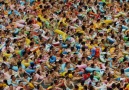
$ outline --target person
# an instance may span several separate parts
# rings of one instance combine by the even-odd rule
[[[60,90],[64,89],[73,90],[106,90],[111,89],[118,90],[119,88],[124,90],[128,89],[129,75],[129,10],[129,0],[0,0],[0,89],[9,90],[47,90]]]

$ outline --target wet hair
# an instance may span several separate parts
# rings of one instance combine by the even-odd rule
[[[80,43],[83,41],[80,37],[79,42]]]
[[[81,65],[81,61],[78,61],[78,65]]]
[[[21,61],[19,61],[17,62],[18,68],[21,67]]]
[[[71,47],[71,51],[75,50],[74,49],[74,47]]]
[[[60,65],[61,63],[62,65],[62,59],[61,59],[58,61]]]
[[[91,67],[94,68],[94,64],[91,64]]]
[[[82,87],[83,85],[84,87],[85,82],[83,79],[81,82]]]
[[[15,75],[11,75],[11,80],[14,76]]]
[[[35,65],[36,64],[32,63],[30,65],[32,68],[33,69]]]
[[[88,89],[86,85],[84,86],[84,90],[87,90]]]
[[[39,5],[40,8],[42,8],[42,5]]]
[[[37,89],[41,88],[40,87],[40,85],[37,85]]]
[[[84,6],[85,11],[88,7],[86,6]]]
[[[25,90],[22,88],[18,89],[21,90]]]
[[[37,21],[41,22],[41,20],[38,16]]]
[[[52,46],[50,46],[50,50],[51,50],[55,47]]]
[[[18,82],[19,84],[23,82],[21,81]]]
[[[7,50],[7,53],[10,54],[10,50]]]
[[[121,74],[124,74],[124,69],[121,69]]]
[[[94,77],[93,73],[91,76],[90,74],[90,78],[92,81]]]
[[[33,21],[32,20],[28,20],[27,24],[30,25],[28,24],[32,24]]]
[[[94,88],[95,87],[91,86],[90,85],[89,90],[94,90]]]
[[[79,89],[78,85],[75,85],[75,89]]]
[[[85,47],[80,48],[83,50],[81,51],[85,51]]]
[[[107,90],[114,90],[111,88],[107,87]]]
[[[124,56],[123,62],[127,60],[126,56]]]
[[[4,82],[4,83],[8,85],[8,83],[6,79],[2,81]]]
[[[105,64],[106,67],[108,65],[108,61],[106,61]]]
[[[23,72],[23,77],[28,76],[28,74],[24,73]]]
[[[62,58],[65,56],[61,53],[60,56]]]
[[[3,61],[6,61],[8,59],[5,57],[3,57]]]
[[[115,86],[118,88],[120,88],[120,83],[119,83]]]
[[[34,45],[34,42],[32,42],[31,41],[30,46]]]
[[[85,42],[80,43],[83,45],[85,45]]]
[[[112,85],[113,90],[115,87],[116,89],[116,84],[114,82]]]
[[[107,78],[108,83],[111,79],[112,78]]]
[[[82,29],[85,30],[86,29],[85,25],[82,25]]]

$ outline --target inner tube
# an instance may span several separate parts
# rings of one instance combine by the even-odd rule
[[[115,40],[109,37],[107,39],[111,45],[112,44],[116,41]]]
[[[36,71],[32,69],[25,69],[26,72],[30,74],[34,73]]]
[[[64,72],[65,71],[66,63],[65,63],[61,65],[61,69],[60,72]]]
[[[12,70],[16,71],[17,72],[19,68],[17,67],[19,66],[12,66]],[[24,70],[25,68],[25,67],[22,63],[21,66]]]
[[[100,56],[99,60],[104,63],[107,61],[105,60],[103,55],[100,55]]]
[[[94,57],[95,56],[95,52],[96,52],[95,48],[92,48],[91,51],[91,56]]]
[[[128,48],[129,46],[129,42],[126,42],[125,44]]]
[[[89,72],[97,71],[100,72],[100,70],[101,69],[97,68],[86,67],[86,69],[85,70]]]
[[[129,67],[125,69],[124,68],[124,72],[129,72]]]
[[[125,36],[123,39],[125,40],[123,41],[128,41],[129,38]]]
[[[101,13],[105,13],[104,9],[103,11],[103,6],[99,6],[99,9]]]
[[[68,52],[64,51],[63,50],[62,54],[68,54]]]
[[[81,45],[80,44],[76,44],[76,46],[77,50],[81,49]]]
[[[67,44],[62,43],[64,44],[60,45],[63,47],[61,48],[67,48]]]
[[[56,62],[56,56],[51,56],[49,60],[50,63],[52,63]]]

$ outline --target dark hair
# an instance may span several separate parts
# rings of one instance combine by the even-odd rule
[[[121,69],[121,74],[124,74],[124,69]]]
[[[85,90],[87,90],[87,86],[85,84],[84,89]]]
[[[34,45],[34,42],[32,42],[31,41],[30,46]]]
[[[25,90],[22,88],[20,88],[20,90]]]
[[[90,85],[89,90],[94,90],[94,88],[95,87],[91,86]]]
[[[3,61],[6,61],[8,59],[5,57],[3,57]]]
[[[114,82],[112,85],[113,90],[115,87],[116,89],[116,84]]]
[[[21,81],[19,81],[19,84],[23,82]]]
[[[81,82],[82,87],[83,86],[84,86],[85,81],[83,79]]]
[[[11,77],[11,80],[14,76],[13,74]]]
[[[21,61],[19,61],[17,62],[18,68],[21,67]]]
[[[120,88],[120,83],[119,83],[115,86],[118,88]]]
[[[4,83],[8,85],[8,84],[7,80],[3,80]]]
[[[80,48],[83,50],[81,51],[85,51],[85,47]]]
[[[107,81],[110,81],[112,79],[108,78],[107,77]]]
[[[94,76],[95,75],[90,75],[90,79],[93,80]]]
[[[74,47],[71,47],[71,51],[75,50],[74,49]]]
[[[78,61],[78,65],[81,65],[81,61]]]
[[[79,89],[78,85],[75,85],[75,89]]]

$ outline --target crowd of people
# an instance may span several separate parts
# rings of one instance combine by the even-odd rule
[[[129,0],[0,0],[0,90],[129,90]]]

